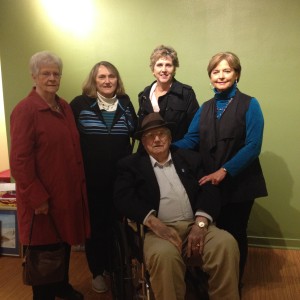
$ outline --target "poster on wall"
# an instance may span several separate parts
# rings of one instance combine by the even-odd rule
[[[16,187],[15,183],[4,183],[0,182],[0,210],[1,208],[10,207],[16,207]]]
[[[11,207],[7,208],[4,208],[0,207],[0,231],[1,235],[0,248],[0,255],[19,256],[20,256],[20,246],[18,234],[17,219],[17,212],[16,208]]]

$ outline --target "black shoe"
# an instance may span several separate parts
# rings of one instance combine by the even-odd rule
[[[74,289],[73,289],[62,299],[67,300],[83,300],[84,298],[83,294],[82,294],[78,291],[77,291]]]

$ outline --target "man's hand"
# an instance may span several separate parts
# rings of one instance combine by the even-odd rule
[[[48,201],[44,202],[41,206],[36,209],[35,208],[35,213],[36,215],[41,214],[47,215],[48,214],[49,206]]]
[[[188,259],[189,258],[193,255],[201,255],[203,254],[204,244],[205,237],[207,233],[207,228],[208,226],[201,228],[196,224],[194,224],[188,236],[187,255]],[[208,224],[207,218],[201,217],[206,224]],[[197,218],[197,222],[201,221],[199,220],[201,219]]]
[[[182,245],[182,241],[176,230],[172,228],[167,226],[156,217],[154,215],[150,215],[147,219],[145,223],[145,225],[151,229],[156,235],[163,239],[167,240],[173,244],[178,250],[181,254]]]

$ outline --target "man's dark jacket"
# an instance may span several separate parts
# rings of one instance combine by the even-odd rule
[[[117,172],[117,179],[115,183],[114,203],[118,211],[123,215],[137,222],[142,223],[147,214],[152,210],[159,211],[160,193],[159,186],[148,154],[144,152],[140,152],[129,156],[119,161]],[[210,184],[210,183],[200,187],[198,183],[199,178],[203,176],[201,157],[199,153],[183,149],[178,149],[171,152],[174,165],[178,175],[188,195],[194,214],[197,210],[201,210],[209,214],[214,220],[218,216],[221,206],[218,188]]]

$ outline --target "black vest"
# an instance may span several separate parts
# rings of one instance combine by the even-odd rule
[[[232,101],[220,119],[216,119],[216,110],[215,99],[213,98],[203,104],[201,113],[199,126],[200,138],[200,146],[199,150],[203,159],[205,171],[208,174],[216,171],[229,160],[244,146],[246,135],[246,113],[249,107],[251,97],[242,93],[237,90],[236,94]],[[232,177],[228,174],[220,185],[222,191],[224,203],[231,202],[239,202],[254,199],[260,197],[267,196],[266,186],[259,160],[257,157],[253,162],[236,176]]]

